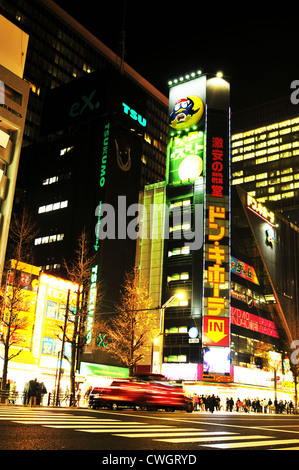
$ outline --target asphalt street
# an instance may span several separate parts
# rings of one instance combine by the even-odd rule
[[[180,455],[190,459],[192,454],[195,458],[201,450],[299,450],[299,415],[252,414],[219,412],[212,413],[204,412],[194,412],[190,414],[182,411],[177,411],[168,413],[163,411],[149,412],[124,409],[115,411],[66,408],[7,406],[1,405],[0,410],[0,451],[38,450],[42,451],[85,450],[101,451],[101,458],[111,459],[121,455],[134,455],[148,464],[154,464],[146,461],[149,456],[165,451],[173,455]],[[114,463],[110,461],[101,463]]]

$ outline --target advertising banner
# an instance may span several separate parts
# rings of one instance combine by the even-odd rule
[[[202,76],[193,80],[175,86],[170,89],[169,98],[169,140],[167,152],[167,165],[166,176],[168,184],[179,184],[192,181],[199,177],[204,176],[204,139],[205,117],[206,85],[206,77]]]

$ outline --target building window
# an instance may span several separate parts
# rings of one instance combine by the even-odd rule
[[[46,205],[42,206],[39,207],[38,212],[39,214],[61,209],[69,207],[68,206],[68,200],[64,200],[66,201],[63,201]]]
[[[36,238],[34,242],[35,245],[38,245],[52,243],[60,241],[63,241],[64,237],[64,236],[63,232],[62,234],[58,234],[47,236]]]

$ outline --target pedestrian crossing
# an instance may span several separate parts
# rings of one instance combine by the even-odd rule
[[[192,444],[192,450],[197,443],[199,448],[228,450],[252,448],[263,448],[277,450],[299,450],[299,438],[285,439],[275,439],[274,435],[258,434],[250,433],[246,435],[233,431],[212,431],[201,428],[183,425],[159,424],[149,423],[136,420],[136,416],[132,421],[126,421],[117,416],[104,418],[93,415],[88,416],[69,413],[58,410],[53,411],[42,408],[16,407],[0,407],[0,428],[3,420],[25,425],[39,425],[47,428],[72,430],[76,432],[94,434],[109,434],[121,439],[136,439],[149,438],[157,442],[168,444]]]

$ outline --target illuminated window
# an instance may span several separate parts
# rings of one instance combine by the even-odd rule
[[[267,137],[271,138],[275,137],[279,134],[278,131],[273,131],[275,132],[269,133],[269,136]],[[268,141],[268,145],[272,145],[269,143],[271,141]]]
[[[62,156],[66,154],[71,151],[74,147],[72,145],[71,147],[67,147],[60,150],[60,156]]]
[[[46,205],[42,206],[39,207],[38,212],[39,214],[49,212],[56,210],[62,209],[68,207],[68,201],[66,200],[67,201],[63,201]]]
[[[191,200],[189,199],[185,199],[187,200],[174,201],[174,202],[170,204],[170,209],[172,209],[178,207],[186,207],[191,205]]]
[[[235,148],[240,146],[243,145],[243,141],[241,140],[239,141],[233,142],[232,144],[232,148]]]
[[[261,187],[265,187],[268,186],[268,182],[266,181],[260,181],[262,182],[257,182],[256,185],[257,188]]]
[[[256,164],[260,164],[268,162],[267,161],[267,157],[263,157],[265,158],[260,158],[256,160]]]
[[[292,192],[285,193],[284,192],[281,196],[282,199],[294,197],[294,193],[295,195],[294,191],[290,191]]]
[[[171,251],[168,252],[168,257],[180,255],[185,255],[190,253],[190,248],[187,244],[186,246],[175,248]]]
[[[244,160],[252,158],[256,157],[255,156],[255,152],[252,152],[244,155]]]
[[[281,178],[281,182],[284,183],[284,182],[293,181],[293,176],[291,175],[284,177]]]
[[[244,174],[243,170],[239,170],[241,171],[234,172],[232,175],[232,177],[236,177],[243,176],[243,172]]]
[[[236,162],[241,161],[244,159],[243,155],[235,157],[232,158],[232,162]]]
[[[276,154],[268,157],[268,162],[276,160],[280,159],[279,158],[279,154]]]
[[[266,172],[261,174],[256,175],[256,179],[259,180],[264,179],[268,177],[268,173]]]
[[[244,183],[250,182],[255,180],[255,175],[252,175],[244,178]]]
[[[52,243],[56,242],[63,241],[64,237],[64,236],[63,232],[62,234],[59,234],[47,236],[36,238],[34,242],[35,245],[45,244]]]
[[[267,150],[263,149],[265,150],[260,150],[256,152],[256,156],[258,157],[264,155],[268,154],[267,153]]]
[[[291,133],[291,129],[289,126],[288,128],[280,130],[279,133],[281,135],[283,135]]]
[[[281,158],[287,158],[292,157],[292,152],[285,152],[281,153]]]
[[[58,176],[53,176],[55,177],[48,178],[42,181],[44,182],[41,184],[46,185],[52,184],[58,181]]]
[[[244,180],[243,178],[238,178],[233,180],[232,179],[232,184],[235,185],[242,184]]]
[[[276,194],[272,196],[269,196],[269,201],[276,201],[281,200],[281,196],[280,194]]]
[[[293,169],[290,167],[288,168],[282,169],[281,172],[282,176],[284,174],[292,173]]]
[[[268,149],[267,153],[270,154],[270,153],[279,152],[279,148],[280,147],[276,146],[275,147]]]
[[[190,223],[185,223],[183,224],[179,224],[169,228],[170,233],[174,232],[172,231],[185,230],[190,230]]]

